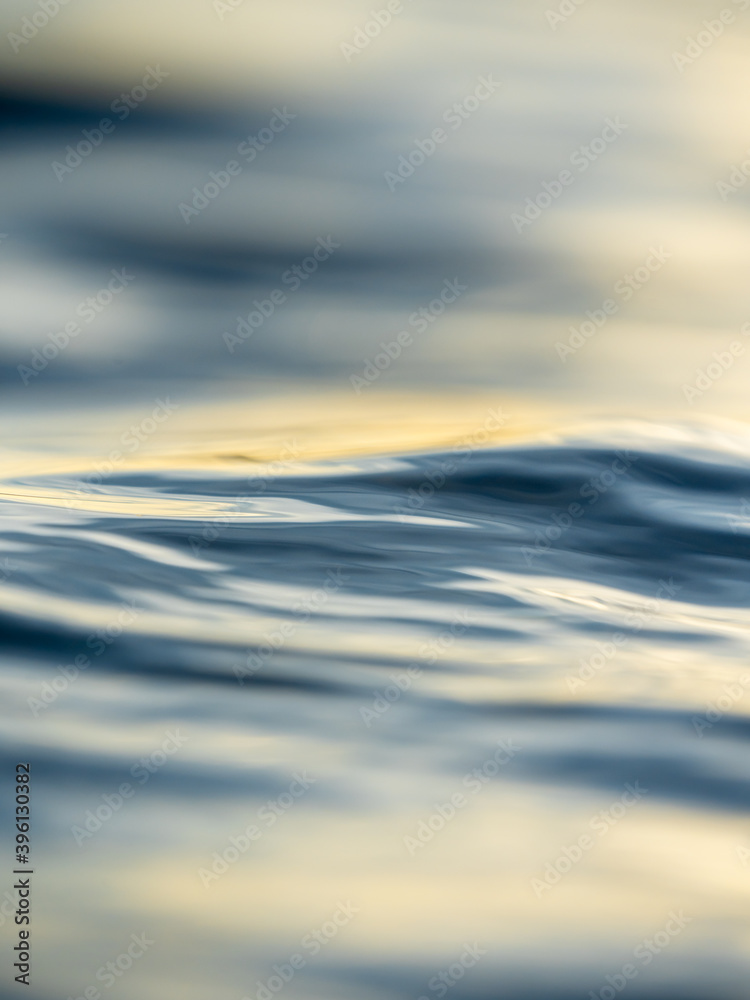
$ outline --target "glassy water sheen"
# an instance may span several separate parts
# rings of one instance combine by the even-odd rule
[[[2,491],[2,680],[6,774],[19,751],[34,762],[35,931],[43,952],[33,997],[82,996],[87,986],[128,999],[270,997],[363,1000],[449,996],[453,1000],[627,997],[714,1000],[747,997],[748,774],[750,441],[744,428],[593,424],[576,431],[456,440],[440,429],[408,454],[384,446],[389,435],[333,427],[259,425],[240,448],[207,425],[202,437],[180,431],[97,477],[97,421],[88,414],[80,435],[27,437],[6,459]],[[134,934],[153,942],[120,982],[95,976],[103,957],[124,953]]]

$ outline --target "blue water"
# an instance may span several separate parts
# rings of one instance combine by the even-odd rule
[[[726,184],[747,156],[747,0],[686,66],[674,61],[719,13],[698,2],[409,3],[350,60],[341,51],[371,15],[339,0],[257,2],[152,4],[75,0],[6,57],[0,81],[0,719],[2,831],[12,834],[11,769],[22,759],[32,767],[33,1000],[533,1000],[748,1000],[750,445],[747,423],[747,187]],[[19,995],[12,974],[12,854],[0,868],[1,1000]],[[437,126],[447,136],[401,184],[387,178],[421,148]],[[38,0],[18,0],[0,10],[0,37],[38,12]],[[210,178],[234,159],[242,166],[220,190]],[[116,124],[94,145],[84,138],[107,117]],[[168,74],[153,91],[140,83],[155,65]],[[141,95],[123,117],[122,95]]]
[[[143,931],[156,942],[117,988],[120,996],[262,997],[276,965],[289,973],[291,955],[305,959],[283,990],[290,997],[402,998],[440,995],[439,972],[454,965],[450,996],[463,999],[589,997],[630,962],[637,974],[626,987],[633,997],[708,1000],[745,997],[747,741],[750,443],[740,428],[607,427],[565,438],[264,464],[240,453],[219,468],[185,448],[162,466],[96,476],[78,457],[75,471],[51,472],[27,440],[26,468],[2,481],[4,762],[33,761],[38,908],[35,920],[46,954],[33,996],[82,995],[95,971]],[[663,930],[675,912],[687,921],[673,938]],[[481,958],[461,966],[466,947],[478,948]],[[668,946],[642,949],[660,931]]]

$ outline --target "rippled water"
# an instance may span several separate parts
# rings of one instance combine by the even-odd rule
[[[747,997],[747,742],[750,438],[740,425],[595,424],[551,430],[543,418],[507,426],[498,408],[440,415],[420,400],[391,401],[368,425],[319,404],[313,421],[286,404],[189,407],[151,433],[147,411],[82,410],[54,431],[42,413],[6,452],[2,482],[2,706],[6,770],[19,754],[34,761],[36,929],[45,946],[33,996],[82,996],[87,986],[111,987],[84,972],[125,951],[134,933],[153,940],[134,973],[111,986],[113,996],[231,998],[282,995],[292,998],[589,998],[626,985],[629,997],[681,1000]],[[142,428],[142,448],[116,458],[111,445],[133,421]],[[405,412],[420,429],[406,453],[390,440]]]
[[[0,298],[0,719],[2,822],[10,827],[9,775],[19,758],[32,762],[34,872],[31,1000],[443,1000],[748,1000],[748,793],[750,442],[747,421],[747,232],[748,0],[735,0],[726,19],[705,0],[405,3],[389,25],[346,0],[252,2],[75,0],[47,18],[36,0],[17,0],[0,10],[7,55],[0,77]],[[0,917],[10,998],[13,877],[0,870]]]

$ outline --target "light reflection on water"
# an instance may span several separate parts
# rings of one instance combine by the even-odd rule
[[[411,3],[352,60],[340,49],[371,14],[346,0],[243,2],[222,18],[207,0],[75,0],[5,61],[1,76],[0,329],[0,601],[3,752],[8,766],[25,753],[34,763],[35,997],[81,996],[88,986],[128,999],[267,997],[296,952],[305,959],[281,993],[290,1000],[438,997],[435,978],[474,946],[488,952],[449,988],[449,1000],[605,1000],[633,964],[625,995],[643,1000],[739,1000],[747,995],[747,659],[750,471],[747,420],[746,187],[722,197],[716,187],[747,154],[749,37],[741,0],[731,25],[686,68],[673,59],[717,12],[704,0],[590,0],[553,25],[546,0]],[[53,165],[157,64],[169,74],[69,173]],[[294,116],[196,216],[179,208],[278,114]],[[385,177],[441,122],[450,138],[391,191]],[[116,983],[95,973],[145,931],[155,942]],[[499,86],[456,130],[444,117],[483,77]],[[296,289],[284,279],[324,240],[340,244]],[[648,963],[636,949],[664,932],[673,912],[691,919]],[[582,169],[579,150],[595,143],[608,119],[628,125]],[[37,11],[37,0],[21,0],[0,10],[0,35]],[[106,301],[113,270],[134,277],[93,315],[81,304]],[[238,345],[231,336],[261,302],[264,321]],[[527,226],[512,220],[546,195],[551,203]],[[306,936],[326,925],[336,929],[314,955]],[[444,310],[438,299],[447,281],[467,286]],[[159,748],[177,733],[188,738],[173,754]],[[521,748],[499,767],[497,743]],[[124,782],[134,793],[104,816]],[[574,181],[550,197],[563,168]]]
[[[122,996],[252,996],[298,952],[306,959],[283,991],[288,997],[416,997],[471,944],[487,952],[451,990],[457,998],[585,996],[632,960],[639,971],[628,990],[640,997],[739,997],[746,947],[746,795],[747,587],[742,499],[750,489],[746,437],[739,425],[671,428],[590,423],[567,436],[559,423],[539,433],[540,414],[497,429],[493,441],[465,445],[486,410],[486,399],[444,401],[438,420],[424,396],[381,403],[406,421],[402,449],[384,426],[382,448],[357,455],[361,416],[346,424],[341,400],[317,397],[315,428],[290,416],[293,397],[273,403],[189,407],[95,486],[87,478],[107,451],[99,425],[85,454],[87,414],[67,413],[55,437],[42,417],[12,457],[2,484],[3,542],[13,571],[3,585],[5,753],[33,758],[38,807],[34,848],[43,880],[37,928],[55,959],[38,977],[42,995],[80,995],[97,969],[143,930],[157,942],[118,987]],[[663,929],[674,910],[691,920],[648,965],[632,952]],[[341,904],[357,909],[313,955],[308,935],[331,920]],[[98,828],[90,814],[113,800],[123,781],[135,790]],[[299,443],[298,463],[274,464],[273,448],[292,434]],[[201,443],[190,460],[195,421],[218,443],[214,456]],[[565,513],[578,500],[587,508],[546,546]],[[626,475],[601,479],[618,453],[631,459]],[[81,653],[89,662],[71,682],[59,679]],[[158,753],[169,733],[186,740],[173,754]],[[730,690],[727,712],[705,713]],[[580,491],[590,483],[603,484],[592,503]],[[273,409],[288,414],[282,429],[268,421]]]

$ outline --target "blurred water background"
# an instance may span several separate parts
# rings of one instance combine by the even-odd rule
[[[33,765],[33,997],[340,1000],[574,1000],[739,1000],[748,996],[748,652],[750,437],[747,426],[750,2],[582,0],[345,2],[9,0],[1,12],[0,333],[0,593],[3,828],[12,836],[10,780],[17,759]],[[10,854],[0,912],[6,997],[13,993]]]

